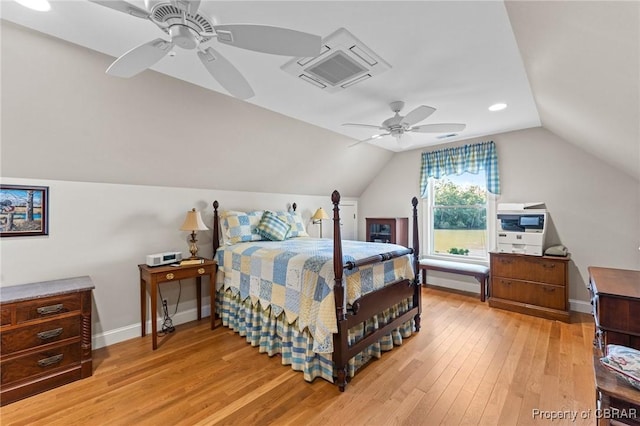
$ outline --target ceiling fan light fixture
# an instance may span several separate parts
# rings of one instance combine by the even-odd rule
[[[488,108],[488,110],[494,112],[503,110],[507,108],[507,104],[505,103],[497,103],[492,105]]]
[[[33,10],[40,11],[48,11],[52,8],[48,0],[14,0],[19,4]]]
[[[386,131],[386,133],[378,134],[358,142],[352,146],[384,136],[394,136],[399,143],[405,133],[437,133],[444,134],[435,138],[439,139],[450,138],[460,135],[458,134],[465,129],[467,125],[460,123],[440,123],[421,125],[414,125],[430,117],[436,110],[436,108],[424,105],[418,106],[405,115],[400,115],[400,112],[403,108],[405,104],[401,101],[394,101],[389,104],[390,109],[394,112],[394,116],[391,117],[382,122],[380,126],[368,124],[348,123],[342,124],[346,126],[351,126],[380,129]]]
[[[187,50],[191,50],[195,48],[198,44],[198,42],[194,36],[191,29],[187,26],[183,25],[172,25],[169,29],[170,36],[172,41],[178,46],[182,48]]]
[[[198,11],[201,0],[145,0],[145,10],[124,0],[88,0],[91,2],[150,21],[162,31],[171,36],[169,41],[159,38],[133,48],[116,59],[107,70],[107,74],[119,77],[129,78],[149,68],[171,52],[175,45],[187,50],[197,50],[197,55],[209,74],[230,94],[240,99],[247,99],[255,95],[249,83],[235,66],[222,55],[211,47],[197,48],[214,38],[221,43],[243,49],[264,53],[287,56],[312,56],[321,51],[321,37],[317,35],[281,27],[256,24],[239,24],[213,25],[210,19]]]

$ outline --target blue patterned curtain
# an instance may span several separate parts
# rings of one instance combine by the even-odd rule
[[[423,152],[422,157],[420,189],[422,198],[427,198],[428,177],[439,178],[443,176],[452,174],[459,175],[465,172],[477,174],[481,170],[485,170],[487,181],[487,190],[494,194],[500,194],[500,187],[497,156],[494,141],[476,144],[444,149],[431,152]]]

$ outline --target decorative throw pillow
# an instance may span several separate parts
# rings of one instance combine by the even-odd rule
[[[294,212],[277,211],[275,214],[278,218],[285,222],[289,224],[291,228],[286,238],[303,237],[308,237],[309,235],[306,231],[303,219],[298,213]]]
[[[221,219],[223,230],[225,243],[230,244],[235,244],[240,242],[259,241],[263,238],[255,231],[261,219],[264,212],[260,211],[243,212],[237,211],[226,211],[221,214]]]
[[[266,239],[273,241],[281,241],[287,238],[287,235],[291,227],[288,223],[284,221],[270,211],[265,211],[256,229],[257,233]]]
[[[623,346],[610,344],[611,345],[607,345],[607,355],[600,359],[602,365],[635,388],[640,390],[640,351],[635,349]]]

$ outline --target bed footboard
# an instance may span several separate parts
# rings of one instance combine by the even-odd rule
[[[338,331],[334,336],[334,349],[333,356],[334,364],[337,370],[337,384],[341,392],[345,390],[348,378],[347,373],[348,360],[393,330],[413,319],[416,331],[420,330],[421,298],[421,290],[418,281],[419,242],[418,241],[417,198],[412,198],[413,214],[413,249],[400,250],[389,253],[385,253],[355,262],[342,263],[342,244],[341,240],[339,206],[340,198],[338,191],[334,191],[332,195],[334,228],[334,272],[335,276],[334,291]],[[413,253],[414,280],[403,279],[385,287],[363,296],[353,303],[350,310],[347,309],[346,296],[343,279],[344,270],[388,260]],[[348,330],[352,327],[368,320],[392,306],[410,298],[412,299],[412,307],[408,310],[351,345],[348,341]]]

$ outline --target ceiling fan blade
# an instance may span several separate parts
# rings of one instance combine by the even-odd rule
[[[140,8],[129,3],[125,1],[119,0],[88,0],[91,2],[113,9],[136,17],[143,18],[149,18],[150,14],[147,10]]]
[[[419,126],[410,128],[409,131],[423,133],[439,133],[460,132],[466,128],[466,124],[452,123],[440,123],[438,124],[432,124]]]
[[[435,112],[437,109],[427,106],[423,105],[416,108],[410,112],[402,119],[402,123],[410,126],[419,122],[425,119]]]
[[[343,123],[342,126],[362,127],[369,128],[373,128],[382,130],[386,130],[386,128],[380,126],[374,125],[365,124],[351,123]]]
[[[203,51],[198,51],[198,56],[207,70],[219,84],[232,95],[240,99],[247,99],[254,96],[254,92],[247,81],[237,69],[234,65],[212,48],[210,47]]]
[[[361,140],[355,143],[348,146],[349,148],[352,147],[353,147],[361,143],[380,138],[386,136],[390,135],[392,133],[385,133],[383,134],[379,134],[363,140]]]
[[[196,15],[200,5],[201,1],[199,0],[171,0],[171,2],[174,6],[192,16]]]
[[[149,42],[145,43],[130,50],[121,56],[114,62],[110,66],[105,73],[114,76],[128,78],[137,74],[152,66],[170,52],[174,45],[174,43],[158,38]]]
[[[289,29],[279,27],[249,24],[229,24],[227,25],[215,25],[214,28],[219,42],[238,47],[259,52],[279,55],[301,57],[314,57],[320,54],[322,41],[320,36]]]

